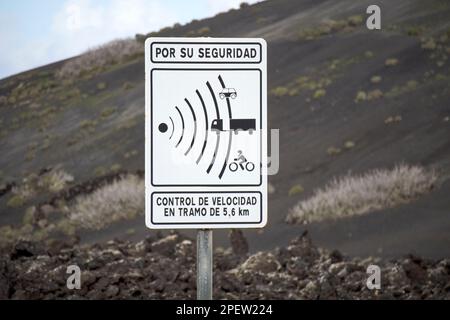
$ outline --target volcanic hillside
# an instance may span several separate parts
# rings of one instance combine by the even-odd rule
[[[378,1],[382,11],[382,30],[369,31],[365,26],[366,8],[372,1],[292,0],[270,0],[183,25],[175,25],[156,32],[109,44],[85,54],[0,80],[0,244],[7,244],[22,238],[50,243],[59,237],[68,237],[90,243],[104,242],[113,238],[142,239],[153,232],[145,228],[143,214],[144,185],[144,69],[143,42],[147,36],[226,37],[263,37],[268,43],[269,128],[280,129],[279,153],[280,167],[278,174],[270,176],[269,223],[263,231],[245,231],[252,251],[272,249],[278,245],[283,246],[307,228],[316,244],[331,249],[339,249],[350,255],[394,257],[413,252],[432,258],[448,257],[450,253],[450,63],[450,4],[443,0]],[[373,198],[384,187],[367,191],[374,206],[362,205],[356,210],[329,207],[307,221],[297,205],[309,199],[336,177],[365,175],[377,169],[388,170],[384,176],[398,177],[401,184],[410,173],[412,178],[399,194],[393,189],[386,193],[390,200]],[[218,245],[227,246],[226,231],[215,232]],[[396,176],[389,172],[402,164],[406,169]],[[338,196],[351,199],[351,193]]]

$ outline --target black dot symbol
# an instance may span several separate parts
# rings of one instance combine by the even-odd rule
[[[161,133],[165,133],[168,129],[168,127],[166,123],[163,123],[159,124],[158,128]]]

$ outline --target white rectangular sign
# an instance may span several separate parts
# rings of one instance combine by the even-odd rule
[[[250,228],[263,227],[267,220],[267,77],[266,69],[267,59],[266,43],[263,39],[245,38],[148,38],[145,43],[146,99],[145,113],[146,119],[145,135],[146,139],[145,175],[146,185],[146,225],[153,229],[199,228],[203,229],[218,228]]]

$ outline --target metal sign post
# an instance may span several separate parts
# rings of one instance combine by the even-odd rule
[[[212,242],[213,234],[212,230],[208,229],[203,230],[199,230],[197,234],[197,300],[212,300],[212,280],[213,258],[213,246]]]

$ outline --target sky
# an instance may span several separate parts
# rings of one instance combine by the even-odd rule
[[[94,47],[114,39],[132,37],[137,33],[146,33],[170,26],[177,22],[183,24],[195,19],[202,19],[233,8],[238,8],[242,0],[88,0],[1,0],[0,5],[0,79],[26,70],[74,56]],[[253,3],[257,0],[247,0],[248,3]]]

